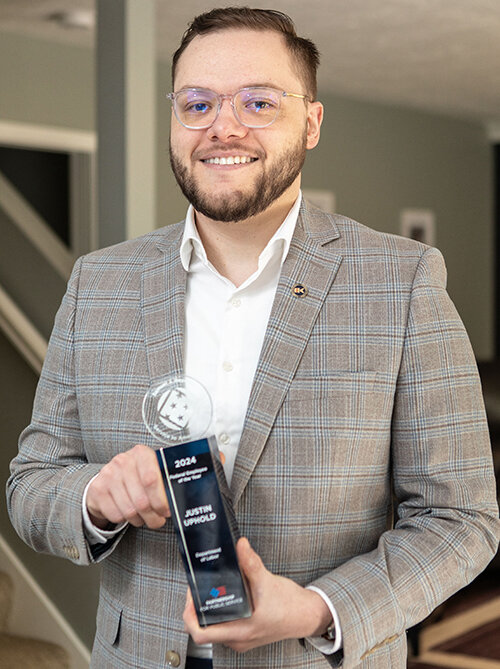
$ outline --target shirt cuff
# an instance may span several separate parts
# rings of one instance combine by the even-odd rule
[[[315,592],[320,596],[326,604],[332,616],[335,628],[335,640],[329,641],[321,636],[315,637],[308,637],[307,641],[325,655],[330,655],[339,650],[342,646],[342,635],[339,618],[336,610],[329,598],[321,589],[311,585],[305,588]]]
[[[84,530],[87,540],[91,546],[99,544],[104,544],[117,535],[129,524],[126,520],[110,530],[104,530],[99,528],[91,522],[86,503],[88,489],[93,480],[99,475],[97,473],[89,482],[85,488],[82,500],[82,513]]]

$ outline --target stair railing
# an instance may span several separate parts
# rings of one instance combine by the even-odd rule
[[[40,374],[47,349],[47,342],[45,339],[8,294],[4,288],[0,284],[0,328],[10,341],[31,367],[36,374]]]

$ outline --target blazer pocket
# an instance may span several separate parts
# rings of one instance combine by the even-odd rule
[[[353,416],[360,412],[365,414],[370,411],[370,407],[378,405],[381,389],[377,388],[377,381],[378,373],[374,371],[365,371],[361,372],[340,372],[309,378],[297,378],[293,380],[284,404],[295,405],[302,405],[312,416],[320,409],[327,410],[330,405],[337,415]],[[296,410],[300,410],[300,406],[296,406]]]
[[[339,388],[346,385],[350,387],[359,384],[370,384],[375,381],[378,375],[377,371],[366,370],[357,372],[345,371],[338,371],[325,374],[311,374],[311,376],[298,376],[293,379],[288,396],[293,395],[295,400],[295,394],[297,390],[306,388],[315,392],[321,392],[326,388]]]
[[[392,390],[375,371],[358,372],[340,372],[325,376],[294,379],[283,404],[275,425],[275,436],[284,440],[291,439],[297,447],[293,456],[295,466],[300,464],[296,454],[308,454],[308,461],[315,468],[320,466],[324,468],[347,465],[351,468],[358,464],[364,467],[377,463],[381,464],[379,473],[385,476],[392,410]],[[372,472],[377,473],[378,468]]]

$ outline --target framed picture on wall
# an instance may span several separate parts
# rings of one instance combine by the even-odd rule
[[[435,220],[435,215],[433,211],[426,209],[406,209],[401,211],[400,220],[400,230],[402,235],[421,242],[430,246],[435,246],[436,239]]]

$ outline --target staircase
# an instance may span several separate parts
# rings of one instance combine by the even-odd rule
[[[96,232],[93,226],[92,174],[93,148],[64,131],[56,131],[9,123],[0,119],[0,159],[15,148],[19,155],[9,166],[23,176],[37,173],[35,189],[20,190],[0,169],[0,364],[3,374],[0,407],[0,427],[2,435],[0,470],[5,481],[9,461],[15,456],[18,434],[29,421],[34,386],[41,369],[54,316],[63,295],[74,257],[93,248]],[[98,579],[96,570],[89,570],[87,575],[78,574],[78,581],[83,585],[80,605],[76,607],[64,593],[71,576],[67,566],[60,574],[56,561],[51,567],[25,566],[20,557],[25,549],[14,535],[5,511],[0,504],[0,669],[89,669],[90,652],[76,632],[82,621],[83,636],[89,638],[93,621],[85,613],[93,607]],[[67,212],[71,225],[59,236],[57,225],[47,223],[39,206],[45,202],[46,186],[40,187],[43,170],[25,169],[27,157],[35,153],[53,156],[61,151],[67,156],[68,175],[57,186],[47,170],[55,194],[51,201],[59,201],[59,187],[70,191],[74,200]],[[5,404],[9,389],[13,399]],[[27,139],[31,127],[33,142]],[[30,192],[34,199],[27,199]]]
[[[8,574],[0,571],[0,668],[5,669],[70,669],[69,656],[63,648],[55,644],[39,640],[8,634],[8,623],[14,594],[12,580]]]

